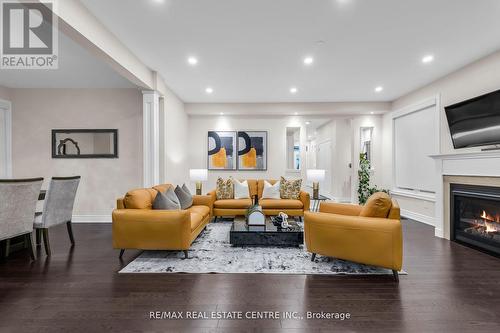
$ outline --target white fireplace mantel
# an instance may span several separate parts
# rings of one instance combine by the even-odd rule
[[[434,159],[436,163],[436,188],[435,221],[435,236],[442,238],[449,238],[449,235],[444,235],[445,224],[449,224],[449,221],[445,221],[444,216],[445,207],[444,198],[444,176],[457,176],[500,177],[500,151],[484,151],[482,152],[476,152],[449,154],[433,155],[429,156]]]

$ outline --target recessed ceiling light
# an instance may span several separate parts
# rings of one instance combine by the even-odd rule
[[[432,55],[427,55],[422,58],[422,63],[424,63],[424,64],[433,62],[434,58],[434,56]]]
[[[312,123],[310,121],[306,121],[305,123],[306,125],[310,125]]]
[[[188,64],[194,66],[198,64],[198,59],[196,57],[192,56],[188,57],[187,60]]]
[[[208,87],[205,89],[205,92],[208,94],[212,94],[214,90],[212,89],[214,88]]]
[[[296,112],[293,114],[297,116],[298,114],[298,112]]]
[[[222,112],[220,112],[221,117],[223,115],[225,114]]]
[[[384,88],[382,86],[378,86],[375,88],[375,92],[379,93],[383,91]]]
[[[310,65],[314,62],[314,58],[309,56],[307,57],[305,57],[303,61],[305,65]]]
[[[299,91],[298,90],[296,87],[291,87],[290,89],[290,93],[295,94]]]
[[[153,0],[153,2],[161,4],[165,2],[165,0]]]
[[[370,111],[370,114],[374,114],[373,110],[371,113]]]

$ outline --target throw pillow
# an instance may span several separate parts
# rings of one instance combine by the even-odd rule
[[[173,201],[170,196],[169,196],[165,193],[158,191],[152,207],[155,210],[180,210],[181,208],[179,202]],[[175,194],[171,188],[168,190],[171,190],[175,197]]]
[[[280,199],[280,182],[276,182],[273,186],[268,181],[264,180],[264,187],[262,195],[262,199]]]
[[[240,182],[237,180],[233,179],[234,195],[234,199],[248,199],[250,198],[248,182],[246,180],[242,182]]]
[[[217,200],[233,199],[234,197],[234,187],[232,179],[223,180],[220,176],[217,180],[216,185],[216,196]]]
[[[172,186],[170,186],[165,192],[165,194],[167,197],[168,198],[175,203],[177,203],[179,206],[180,208],[180,203],[179,199],[175,193],[174,191],[174,187]]]
[[[359,216],[370,217],[387,218],[387,217],[392,206],[392,201],[390,197],[387,193],[381,192],[377,192],[370,196],[365,204],[362,209]]]
[[[292,199],[296,200],[299,199],[300,195],[302,180],[303,179],[287,180],[283,177],[281,177],[280,186],[280,195],[281,199]]]
[[[192,195],[188,187],[184,184],[183,183],[182,190],[188,194],[188,195],[192,197]]]
[[[183,210],[190,208],[192,206],[193,202],[192,196],[188,193],[185,192],[180,186],[176,186],[175,191],[174,191],[179,200],[182,211]]]

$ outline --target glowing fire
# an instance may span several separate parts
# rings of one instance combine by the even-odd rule
[[[500,217],[498,214],[494,217],[488,214],[487,214],[485,210],[484,209],[480,217],[484,220],[484,224],[486,228],[486,230],[485,230],[487,233],[500,231],[500,228],[498,224],[500,221]]]

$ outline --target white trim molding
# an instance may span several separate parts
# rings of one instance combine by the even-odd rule
[[[72,223],[83,223],[81,224],[88,223],[111,223],[112,219],[111,215],[73,215],[72,218]]]
[[[5,126],[6,124],[5,133],[5,142],[6,148],[5,152],[6,174],[4,175],[0,175],[0,177],[11,178],[12,176],[12,106],[11,102],[6,100],[0,99],[0,108],[5,110]]]
[[[144,187],[151,187],[160,183],[160,94],[156,91],[143,91],[143,172],[143,183]]]
[[[401,216],[407,218],[423,223],[428,225],[435,226],[435,218],[430,216],[425,215],[418,213],[412,212],[408,210],[404,209],[401,209]]]
[[[436,180],[437,189],[436,194],[435,217],[436,222],[435,237],[450,239],[449,230],[450,221],[444,221],[445,211],[450,207],[445,207],[444,176],[471,176],[494,177],[500,177],[500,152],[488,151],[490,152],[478,152],[455,154],[448,154],[436,155],[430,156],[435,160],[436,166]]]
[[[392,171],[393,169],[392,178],[392,183],[394,187],[393,192],[404,192],[408,193],[412,191],[403,189],[397,187],[396,178],[396,157],[395,132],[395,120],[401,117],[417,112],[427,109],[434,106],[436,111],[435,114],[435,121],[436,125],[435,129],[436,133],[435,132],[436,140],[434,150],[435,154],[440,154],[441,117],[441,98],[440,94],[437,94],[418,103],[404,107],[391,113],[392,123]],[[415,193],[414,196],[415,197],[419,196],[419,193]]]
[[[395,188],[390,191],[391,194],[397,196],[407,197],[422,200],[431,202],[435,202],[436,201],[436,197],[435,193],[418,191],[404,190],[399,188]]]

